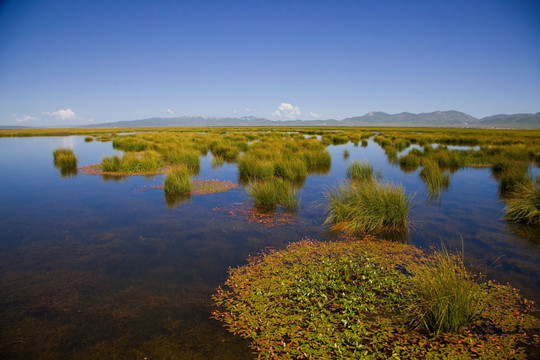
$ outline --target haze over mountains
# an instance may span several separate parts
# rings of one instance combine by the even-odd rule
[[[215,117],[187,116],[168,118],[155,117],[146,119],[103,123],[86,125],[77,127],[95,128],[116,127],[213,127],[241,126],[337,126],[418,127],[447,127],[496,128],[540,128],[540,112],[533,114],[515,114],[509,115],[503,114],[486,117],[479,119],[465,113],[451,110],[417,114],[406,112],[395,114],[390,114],[383,112],[370,112],[364,115],[346,118],[342,120],[329,119],[325,120],[294,120],[278,121],[255,117]],[[6,129],[25,128],[20,126],[0,126],[0,129]],[[74,127],[67,125],[61,127]]]
[[[230,118],[191,116],[187,116],[171,118],[153,118],[138,120],[113,122],[89,125],[85,127],[169,127],[178,126],[182,127],[231,126],[393,126],[400,127],[404,126],[421,127],[469,127],[492,128],[540,128],[540,113],[532,114],[495,115],[479,119],[467,114],[456,111],[439,111],[435,112],[417,114],[405,112],[397,114],[389,114],[382,112],[371,112],[364,115],[337,120],[332,119],[324,120],[297,120],[275,121],[263,118],[251,117]]]

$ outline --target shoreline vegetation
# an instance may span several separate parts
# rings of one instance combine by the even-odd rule
[[[462,254],[451,254],[443,250],[429,255],[412,246],[375,238],[372,235],[407,231],[412,198],[400,185],[381,180],[382,176],[369,162],[348,163],[343,182],[325,191],[327,217],[324,223],[344,234],[345,240],[335,242],[299,241],[280,251],[264,253],[248,260],[247,265],[231,270],[225,285],[214,297],[217,307],[214,316],[232,332],[250,340],[260,358],[441,358],[527,358],[531,346],[538,348],[539,319],[533,315],[533,304],[520,296],[514,288],[480,279],[465,268]],[[540,223],[540,184],[533,170],[540,165],[540,130],[431,129],[426,128],[316,128],[234,127],[230,128],[192,128],[124,129],[88,130],[78,134],[100,141],[111,141],[114,148],[124,152],[122,156],[104,157],[100,164],[79,167],[82,174],[109,176],[118,179],[126,176],[166,174],[164,184],[153,188],[163,189],[169,208],[188,200],[191,194],[225,191],[241,186],[252,198],[248,206],[212,209],[267,227],[294,225],[301,200],[300,190],[308,177],[330,172],[332,158],[326,147],[351,143],[365,147],[372,141],[380,146],[390,163],[406,172],[414,172],[425,185],[429,201],[441,199],[452,184],[452,175],[459,169],[480,167],[488,169],[498,184],[499,196],[507,208],[502,216],[509,223],[518,222],[536,226]],[[213,168],[236,163],[238,170],[238,184],[191,179],[199,174],[201,156],[211,156]],[[350,150],[341,150],[342,160],[347,163]],[[20,136],[41,133],[21,129]]]

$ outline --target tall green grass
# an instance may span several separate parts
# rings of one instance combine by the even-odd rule
[[[118,156],[104,157],[100,165],[101,169],[105,172],[142,173],[157,172],[161,165],[161,157],[156,151],[147,151],[142,153],[134,153],[130,152],[126,153],[121,157]]]
[[[381,184],[376,181],[342,184],[325,192],[325,196],[327,201],[326,208],[328,214],[325,223],[334,224],[334,228],[352,233],[361,232],[385,232],[402,231],[407,229],[408,215],[412,200],[411,196],[406,195],[402,187],[390,183]]]
[[[192,185],[190,171],[185,164],[177,165],[170,169],[165,178],[164,183],[164,191],[171,194],[178,194],[187,193],[191,191]]]
[[[347,178],[353,181],[371,181],[373,178],[373,168],[371,164],[367,162],[362,162],[354,161],[347,169]]]
[[[255,204],[256,207],[260,210],[266,211],[275,209],[278,204],[288,211],[295,211],[299,205],[299,202],[297,193],[289,183],[281,179],[274,179],[259,181],[250,183],[248,191]]]
[[[416,298],[410,310],[415,324],[424,327],[427,331],[437,334],[445,332],[457,332],[464,327],[471,324],[474,319],[481,314],[486,302],[486,292],[472,277],[466,270],[463,261],[462,254],[449,254],[444,248],[417,267],[413,281],[415,288]]]
[[[55,166],[62,168],[76,168],[78,160],[74,153],[72,149],[68,148],[58,148],[53,151],[53,158]]]
[[[537,178],[536,182],[530,181],[523,184],[518,184],[508,200],[505,210],[505,217],[508,221],[517,223],[540,224],[540,183]]]
[[[439,197],[443,190],[448,189],[450,181],[449,175],[442,172],[439,166],[434,160],[428,160],[424,161],[422,170],[420,172],[420,176],[426,185],[431,197]]]
[[[176,149],[167,151],[164,155],[165,160],[167,160],[170,164],[175,165],[182,164],[186,166],[189,170],[196,174],[199,172],[200,166],[200,155],[199,151],[192,149]]]

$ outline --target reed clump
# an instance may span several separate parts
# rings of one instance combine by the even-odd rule
[[[183,164],[191,171],[194,173],[198,173],[200,166],[200,155],[199,151],[192,149],[187,148],[183,149],[181,148],[179,149],[171,150],[167,151],[164,155],[165,160],[169,163],[173,165]]]
[[[369,181],[373,180],[373,174],[374,170],[372,165],[368,162],[362,162],[354,161],[347,169],[347,179],[354,181]]]
[[[167,174],[164,181],[164,192],[171,194],[180,194],[189,193],[192,188],[192,184],[190,171],[187,166],[183,164],[179,164],[171,168]]]
[[[278,204],[288,211],[294,211],[299,205],[298,197],[291,184],[279,178],[274,178],[267,180],[259,181],[250,183],[248,190],[251,197],[254,201],[256,207],[261,210],[266,211],[275,209]]]
[[[74,153],[72,149],[68,148],[58,148],[53,151],[53,158],[55,166],[66,169],[71,168],[76,168],[78,160]]]
[[[404,189],[400,186],[389,183],[381,184],[375,180],[361,183],[352,182],[340,185],[325,192],[327,213],[325,224],[334,224],[334,228],[352,233],[363,232],[386,232],[403,231],[407,229],[409,211],[412,201],[412,197],[405,194]]]
[[[467,271],[464,264],[462,254],[451,254],[442,249],[420,263],[415,270],[415,276],[413,277],[414,291],[416,298],[410,310],[413,317],[413,323],[434,334],[456,332],[469,325],[479,316],[485,307],[487,294],[485,290]]]
[[[507,201],[507,205],[505,209],[505,217],[508,221],[516,223],[536,224],[540,224],[540,183],[537,178],[537,181],[529,181],[523,184],[518,184]]]
[[[428,160],[424,162],[423,167],[420,173],[420,177],[424,182],[427,186],[430,196],[439,197],[443,190],[448,189],[450,182],[450,178],[448,174],[444,174],[439,166],[434,160]]]
[[[141,153],[135,153],[131,152],[125,153],[122,157],[118,156],[104,157],[100,165],[101,169],[105,172],[137,173],[153,173],[158,171],[161,166],[161,157],[156,151],[146,151]]]

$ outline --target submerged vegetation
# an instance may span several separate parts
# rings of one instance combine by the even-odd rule
[[[440,253],[429,259],[413,246],[368,238],[334,242],[317,242],[306,240],[294,243],[284,250],[266,253],[250,259],[248,265],[231,270],[225,286],[213,297],[218,307],[213,316],[224,323],[230,331],[249,339],[261,359],[347,359],[371,358],[376,359],[399,358],[415,359],[434,358],[462,358],[479,357],[487,359],[514,358],[527,358],[524,345],[536,341],[528,333],[539,326],[539,320],[530,314],[533,305],[519,296],[513,288],[492,283],[477,283],[464,269],[457,256]],[[450,299],[458,301],[448,308]]]

